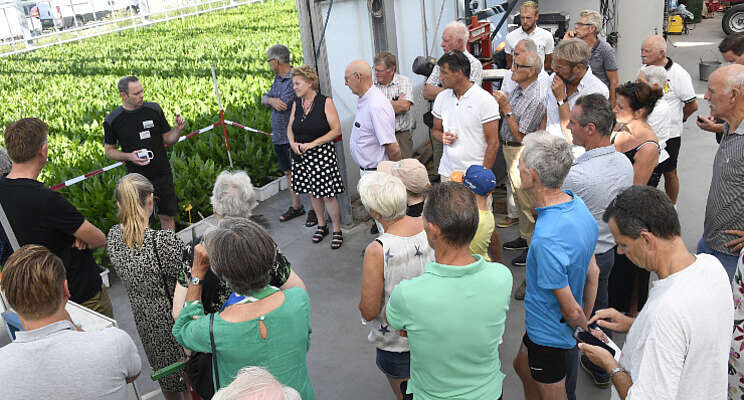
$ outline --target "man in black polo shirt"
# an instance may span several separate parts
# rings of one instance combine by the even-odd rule
[[[143,101],[143,88],[137,77],[127,76],[119,79],[118,86],[123,104],[105,117],[104,124],[104,141],[106,157],[116,161],[125,161],[128,172],[141,174],[149,179],[154,186],[157,206],[162,229],[175,230],[174,216],[177,212],[177,202],[171,169],[165,146],[177,143],[186,122],[180,115],[176,115],[173,129],[169,124],[160,106],[156,103]],[[121,149],[117,150],[117,142]]]
[[[102,285],[99,269],[93,258],[91,249],[105,246],[106,238],[101,231],[85,219],[81,213],[60,194],[44,187],[42,183],[36,180],[46,163],[48,150],[47,142],[48,126],[42,121],[35,118],[27,118],[8,125],[5,130],[5,141],[8,153],[13,162],[11,172],[6,176],[0,178],[0,202],[20,245],[35,244],[44,246],[61,258],[65,267],[72,300],[102,314],[113,317],[112,305],[105,289]]]

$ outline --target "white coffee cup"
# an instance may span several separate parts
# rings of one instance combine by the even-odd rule
[[[152,160],[154,157],[154,153],[151,151],[147,149],[140,149],[142,150],[138,150],[136,154],[137,154],[138,158],[145,160],[143,159]]]

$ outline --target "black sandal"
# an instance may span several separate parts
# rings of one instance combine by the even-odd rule
[[[312,239],[313,243],[317,243],[321,242],[324,238],[326,236],[329,234],[329,229],[327,225],[323,226],[319,225],[313,235]]]
[[[318,224],[317,216],[314,210],[309,210],[308,213],[305,224],[306,227],[312,227]]]
[[[342,231],[336,231],[338,232],[333,232],[331,244],[331,249],[338,249],[342,246],[343,242],[343,238]]]
[[[306,213],[303,206],[301,204],[300,208],[296,209],[294,207],[290,206],[288,210],[283,214],[279,217],[280,222],[285,222],[302,215]]]

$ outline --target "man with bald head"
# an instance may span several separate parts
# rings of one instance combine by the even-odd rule
[[[469,32],[466,25],[458,21],[454,21],[447,24],[442,35],[441,47],[445,53],[455,50],[459,50],[468,58],[470,65],[469,81],[478,86],[482,85],[482,63],[468,51],[467,45],[469,37]],[[430,101],[434,101],[439,93],[445,89],[440,78],[440,68],[438,64],[432,71],[426,82],[422,97]]]
[[[359,167],[362,175],[370,171],[375,171],[379,162],[386,160],[396,161],[401,159],[400,149],[395,136],[395,114],[391,103],[385,96],[373,83],[371,66],[365,60],[355,60],[348,65],[345,72],[345,83],[359,99],[350,139],[350,151],[353,158]]]
[[[698,253],[705,253],[713,255],[719,259],[731,280],[736,269],[738,252],[744,245],[744,202],[740,199],[744,197],[744,112],[744,65],[735,64],[722,67],[713,72],[709,79],[705,99],[709,102],[712,116],[724,121],[724,134],[715,156],[713,167],[713,174],[707,200],[703,236],[698,245]]]
[[[670,109],[670,136],[666,143],[666,150],[669,154],[669,158],[657,166],[653,173],[663,174],[665,182],[665,191],[675,205],[676,204],[679,192],[679,180],[677,174],[677,164],[681,141],[681,136],[683,129],[683,124],[698,108],[696,96],[690,75],[683,67],[666,56],[666,40],[657,34],[644,40],[641,50],[641,58],[644,65],[655,65],[663,67],[667,70],[667,80],[664,90],[664,97],[660,100],[666,102]]]

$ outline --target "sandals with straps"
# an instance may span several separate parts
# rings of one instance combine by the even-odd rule
[[[291,206],[289,207],[287,211],[279,217],[280,222],[285,222],[295,218],[304,214],[305,214],[305,211],[303,206],[301,204],[300,208],[295,208]]]
[[[317,216],[314,210],[313,211],[312,209],[308,211],[308,213],[305,224],[306,227],[312,227],[318,224]]]
[[[316,230],[312,237],[312,241],[313,243],[317,243],[321,242],[324,238],[326,236],[329,234],[329,229],[327,225],[323,226],[319,225]]]
[[[342,246],[343,242],[343,238],[342,231],[336,231],[338,232],[333,232],[332,237],[331,246],[330,244],[331,249],[338,249]]]

